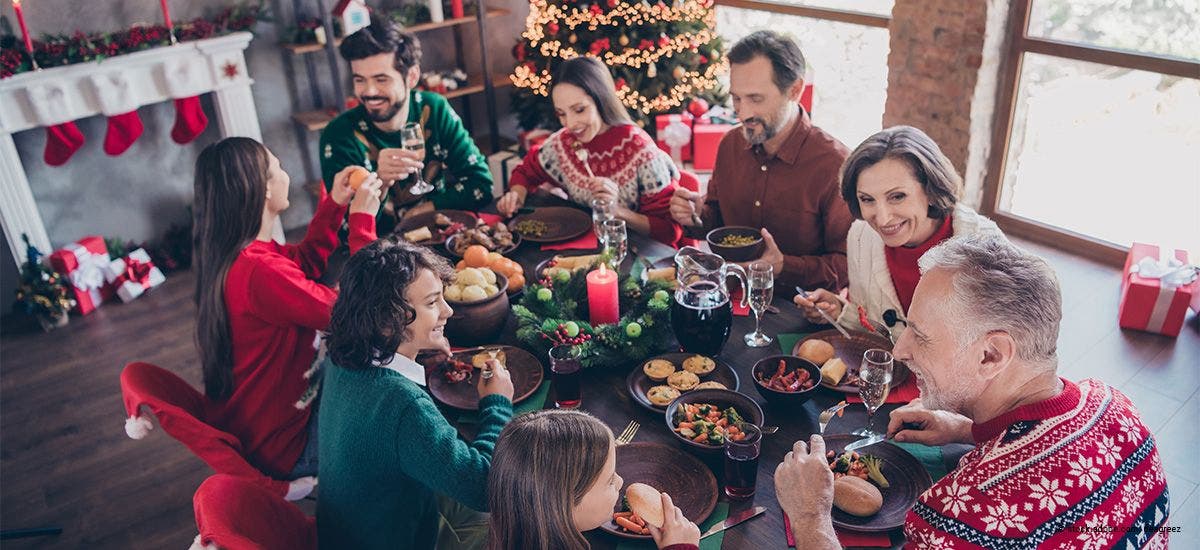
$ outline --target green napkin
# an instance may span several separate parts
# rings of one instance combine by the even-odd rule
[[[892,441],[889,442],[900,447],[914,456],[929,473],[932,479],[935,483],[948,473],[945,467],[943,456],[941,448],[928,446],[922,444]]]
[[[718,502],[712,513],[699,527],[701,533],[705,532],[714,525],[726,519],[729,514],[729,505],[725,502]],[[624,540],[617,546],[617,550],[652,550],[656,548],[652,540],[642,541]],[[721,550],[725,530],[701,540],[699,550]]]
[[[777,342],[778,342],[783,355],[791,355],[796,343],[800,340],[813,333],[781,333],[777,335]]]
[[[528,398],[520,403],[515,405],[513,413],[514,417],[526,413],[542,409],[548,396],[550,385],[550,381],[544,381],[534,393]],[[478,416],[476,411],[467,411],[460,414],[458,418],[458,422],[469,423],[478,423]]]

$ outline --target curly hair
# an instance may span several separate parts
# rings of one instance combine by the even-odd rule
[[[408,287],[419,275],[422,270],[430,270],[444,282],[450,282],[453,272],[448,262],[427,248],[410,244],[395,235],[372,243],[354,254],[347,263],[339,281],[340,291],[333,308],[326,338],[327,351],[334,364],[344,368],[359,369],[389,364],[399,346],[408,339],[406,328],[415,318],[415,310],[407,302],[405,296]]]

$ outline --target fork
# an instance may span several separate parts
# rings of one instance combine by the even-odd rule
[[[616,439],[616,445],[623,445],[631,442],[637,432],[640,428],[640,424],[636,421],[631,421]]]
[[[835,415],[841,412],[841,410],[851,405],[845,401],[843,401],[821,412],[818,417],[819,425],[819,433],[823,436],[827,425]]]

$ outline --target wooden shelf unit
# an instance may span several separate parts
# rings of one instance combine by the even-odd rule
[[[432,22],[415,25],[405,28],[406,31],[413,33],[474,23],[476,19],[476,15],[467,15],[460,18],[447,19],[440,22]],[[281,47],[295,55],[312,53],[324,50],[325,45],[316,43],[297,44],[293,43],[282,43]],[[509,10],[498,8],[488,8],[485,17],[491,18],[509,15]],[[335,39],[335,47],[340,45],[341,39]]]

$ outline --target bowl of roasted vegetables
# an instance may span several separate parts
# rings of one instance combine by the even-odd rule
[[[685,447],[700,454],[716,454],[722,452],[727,439],[737,440],[745,436],[737,428],[738,423],[745,422],[762,427],[764,420],[764,414],[760,406],[748,396],[731,390],[713,389],[703,389],[689,392],[674,400],[665,410],[665,419],[668,428]]]
[[[759,360],[752,368],[752,377],[760,394],[770,403],[792,406],[798,406],[809,400],[815,392],[820,383],[821,377],[819,367],[810,361],[789,355],[776,355]]]

